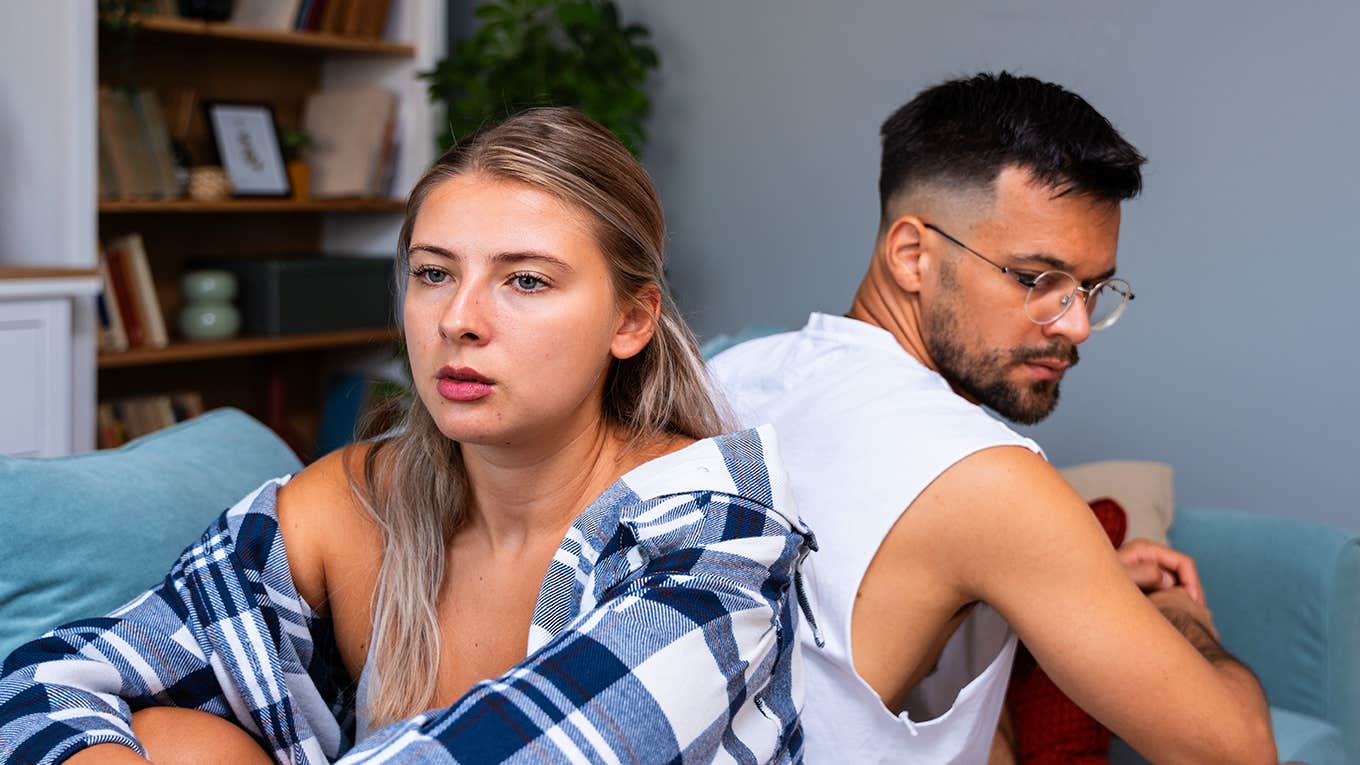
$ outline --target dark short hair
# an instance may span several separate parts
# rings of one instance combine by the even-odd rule
[[[1098,112],[1079,96],[1055,84],[1002,72],[953,80],[928,88],[892,114],[881,126],[882,154],[879,184],[881,213],[887,223],[889,201],[899,193],[924,182],[944,182],[966,188],[990,188],[1003,168],[1012,164],[1028,169],[1036,179],[1059,190],[1059,194],[1078,193],[1114,203],[1137,196],[1142,184],[1140,167],[1147,160]]]

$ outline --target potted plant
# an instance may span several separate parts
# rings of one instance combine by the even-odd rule
[[[622,23],[614,0],[489,0],[474,12],[481,25],[472,36],[457,42],[449,56],[420,76],[428,80],[431,98],[446,103],[448,130],[439,139],[443,148],[487,123],[527,107],[539,105],[576,106],[614,132],[637,155],[647,142],[644,122],[652,106],[644,86],[650,71],[660,66],[658,56],[649,42],[650,32],[644,25]]]
[[[280,146],[283,153],[293,198],[299,200],[307,199],[310,195],[310,169],[305,157],[306,150],[313,145],[313,138],[304,128],[285,128],[280,131]]]

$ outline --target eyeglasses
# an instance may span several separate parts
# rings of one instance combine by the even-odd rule
[[[1075,301],[1075,295],[1081,294],[1092,331],[1104,329],[1116,323],[1134,297],[1128,282],[1119,278],[1106,279],[1088,287],[1082,286],[1074,276],[1061,270],[1050,270],[1037,274],[1022,272],[998,264],[933,224],[925,222],[924,226],[1014,279],[1028,290],[1024,306],[1025,315],[1035,323],[1041,325],[1051,324],[1063,316]]]

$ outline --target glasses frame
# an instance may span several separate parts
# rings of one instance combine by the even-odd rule
[[[1128,304],[1136,297],[1127,281],[1117,277],[1106,278],[1089,287],[1085,287],[1070,273],[1057,269],[1049,269],[1032,278],[1027,277],[1006,266],[999,264],[980,253],[933,223],[923,222],[924,227],[942,236],[950,242],[977,257],[1002,273],[1009,276],[1022,286],[1027,287],[1026,306],[1038,281],[1051,272],[1068,278],[1075,287],[1063,298],[1061,310],[1050,320],[1042,322],[1036,320],[1025,311],[1026,318],[1038,325],[1045,326],[1061,319],[1071,307],[1074,295],[1081,293],[1083,305],[1087,307],[1089,319],[1090,296],[1108,284],[1122,285],[1125,298],[1121,305],[1114,310],[1109,317],[1098,324],[1091,324],[1091,330],[1101,330],[1113,325],[1122,315]]]

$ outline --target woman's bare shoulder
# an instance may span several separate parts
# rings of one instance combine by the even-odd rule
[[[333,562],[352,558],[356,548],[368,548],[376,541],[381,550],[380,532],[368,513],[351,483],[351,475],[362,491],[365,459],[374,444],[362,443],[348,446],[326,455],[293,476],[278,493],[278,517],[295,585],[305,601],[320,613],[328,612],[327,571],[337,565]]]

